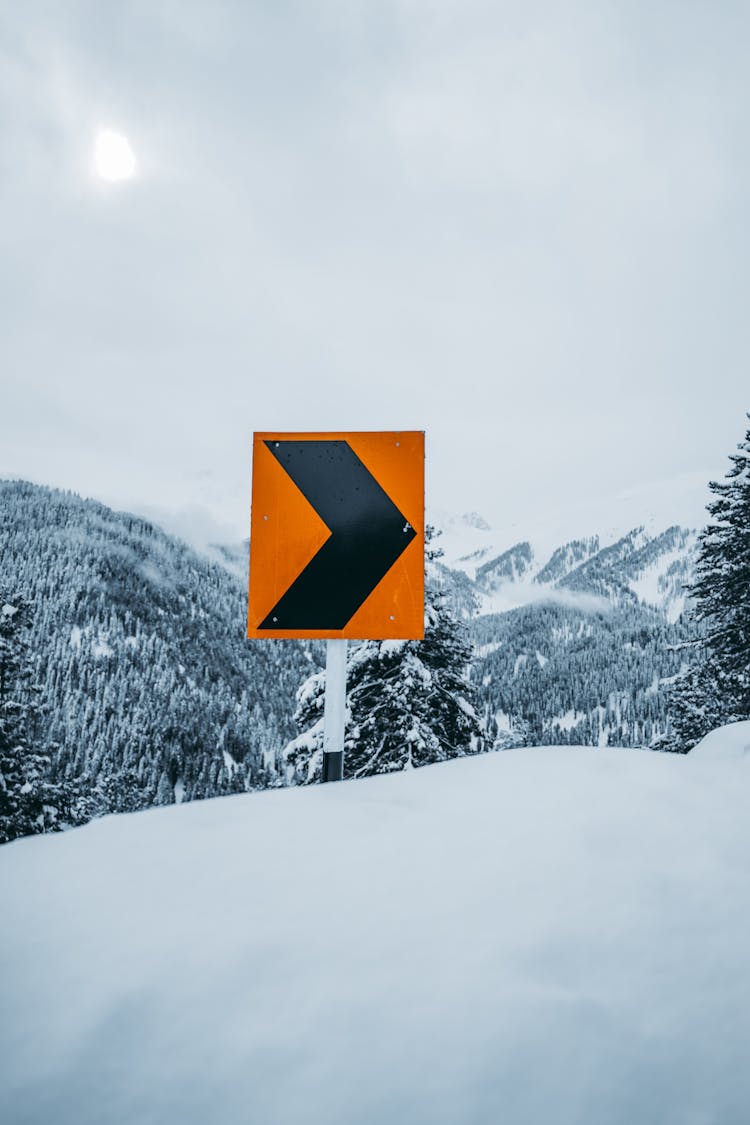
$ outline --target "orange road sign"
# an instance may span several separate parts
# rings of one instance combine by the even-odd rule
[[[254,434],[248,628],[249,638],[421,639],[424,634],[424,432],[386,432],[262,433]]]

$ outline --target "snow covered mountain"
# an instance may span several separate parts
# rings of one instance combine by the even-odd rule
[[[77,782],[91,814],[174,802],[266,785],[273,779],[272,759],[295,732],[292,717],[296,688],[310,670],[311,650],[295,642],[248,642],[245,636],[247,583],[147,521],[75,495],[18,481],[0,481],[0,583],[8,593],[31,601],[33,622],[32,651],[46,720],[35,736],[52,757],[56,777]]]
[[[567,541],[548,551],[526,540],[498,549],[499,537],[481,517],[472,512],[466,516],[435,518],[435,525],[440,532],[438,544],[444,552],[443,563],[452,571],[460,571],[470,579],[480,614],[490,614],[541,601],[573,605],[593,596],[610,603],[635,600],[662,611],[670,622],[678,620],[685,607],[685,584],[691,580],[698,532],[673,525],[660,530],[637,526],[610,540],[595,532],[588,536]]]
[[[531,1125],[742,1125],[750,1100],[747,934],[750,926],[750,760],[723,761],[720,746],[682,756],[558,747],[487,755],[389,776],[326,786],[243,795],[100,820],[60,836],[25,839],[0,848],[0,1011],[0,1115],[8,1125],[206,1125],[385,1125],[485,1125],[502,1122]]]
[[[322,657],[321,646],[282,642],[251,643],[245,640],[247,544],[212,548],[209,559],[145,520],[69,494],[21,482],[0,481],[0,543],[4,586],[32,601],[34,625],[32,643],[47,721],[38,734],[53,760],[56,777],[81,785],[90,814],[175,802],[274,784],[274,756],[297,733],[292,719],[296,689]],[[449,549],[438,571],[454,605],[469,620],[476,650],[472,667],[490,747],[562,743],[645,745],[668,731],[668,689],[683,664],[679,645],[693,635],[694,626],[680,616],[695,547],[695,535],[676,526],[660,532],[637,528],[606,544],[596,533],[543,551],[524,540],[496,550],[497,534],[475,513],[449,522],[444,537]]]
[[[455,609],[469,621],[474,634],[476,655],[474,669],[486,725],[497,746],[552,743],[647,745],[669,731],[669,688],[684,664],[680,646],[695,636],[696,626],[685,616],[686,586],[692,577],[698,533],[679,527],[637,526],[613,538],[593,533],[545,550],[526,539],[498,549],[499,537],[479,515],[472,513],[463,517],[443,517],[437,544],[443,548],[442,580]]]

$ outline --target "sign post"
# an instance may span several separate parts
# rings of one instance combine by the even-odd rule
[[[343,770],[346,700],[346,677],[347,639],[327,639],[325,699],[324,697],[324,748],[322,782],[343,780]]]
[[[421,639],[424,634],[424,432],[398,431],[394,432],[258,433],[254,435],[248,626],[248,638],[327,639],[323,781],[342,779],[346,696],[346,639]]]

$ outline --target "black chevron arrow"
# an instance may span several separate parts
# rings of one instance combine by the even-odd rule
[[[342,629],[414,538],[417,533],[345,440],[276,441],[271,439],[266,445],[331,531],[331,535],[261,623],[258,629]]]

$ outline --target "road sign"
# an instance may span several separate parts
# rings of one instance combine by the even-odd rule
[[[420,432],[358,432],[352,433],[259,433],[254,435],[248,637],[395,639],[422,638],[424,626],[424,434]]]

